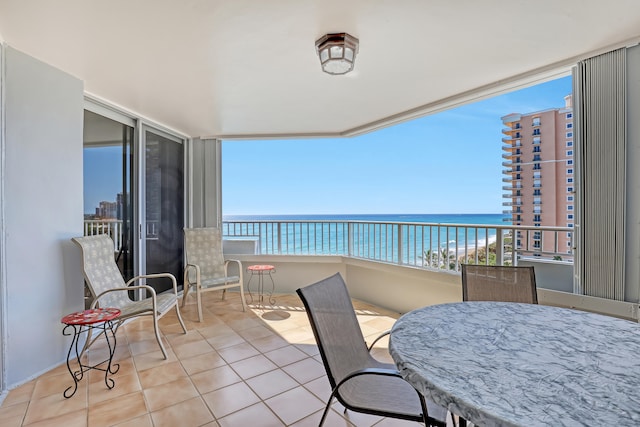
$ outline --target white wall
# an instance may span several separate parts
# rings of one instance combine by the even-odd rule
[[[61,316],[83,308],[83,285],[79,253],[69,240],[73,236],[82,235],[83,207],[82,131],[83,127],[83,85],[81,81],[10,47],[5,47],[5,98],[5,167],[2,182],[5,197],[1,201],[4,212],[4,238],[5,250],[3,264],[5,270],[3,286],[7,298],[3,307],[6,322],[5,351],[6,386],[10,389],[65,361],[69,339],[62,336]]]

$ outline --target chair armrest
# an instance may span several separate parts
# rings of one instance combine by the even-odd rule
[[[241,261],[237,259],[227,259],[224,266],[225,270],[225,276],[228,276],[228,265],[231,263],[235,263],[237,266],[239,274],[239,281],[242,285],[244,283],[243,278],[243,270]]]
[[[195,271],[196,275],[196,279],[195,283],[200,283],[201,274],[199,265],[195,264],[187,264],[185,265],[184,274],[184,284],[183,286],[191,285],[191,283],[189,280],[189,270],[193,268]],[[185,289],[187,288],[182,288]]]
[[[395,377],[402,378],[398,370],[393,369],[381,368],[365,368],[363,369],[357,370],[349,374],[338,383],[332,392],[332,397],[336,394],[341,385],[350,380],[356,377],[366,375],[375,375]]]
[[[127,286],[131,283],[137,280],[144,278],[158,278],[167,277],[171,279],[173,287],[174,292],[177,296],[177,281],[174,275],[170,273],[157,273],[155,274],[150,274],[137,276],[131,279],[127,282]],[[155,296],[155,292],[154,290],[154,294]]]
[[[376,338],[375,339],[368,348],[369,353],[370,352],[374,346],[379,340],[388,335],[390,335],[391,330],[389,330],[384,332]]]
[[[156,294],[155,289],[148,285],[138,285],[136,286],[131,286],[115,288],[107,290],[103,292],[96,296],[92,303],[90,307],[92,310],[98,303],[100,298],[108,293],[125,291],[126,292],[137,289],[145,289],[151,293],[153,300],[153,305],[155,309],[156,303]],[[132,279],[127,283],[137,279],[137,277]]]

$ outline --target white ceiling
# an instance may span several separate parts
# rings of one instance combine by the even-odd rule
[[[640,40],[640,0],[482,0],[106,0],[0,0],[0,36],[7,44],[83,79],[86,92],[191,136],[249,137],[330,136],[357,134],[473,98],[510,86],[531,82],[531,74],[546,77],[565,70],[577,60]],[[354,72],[344,76],[332,76],[322,73],[313,42],[329,32],[348,32],[361,40]]]

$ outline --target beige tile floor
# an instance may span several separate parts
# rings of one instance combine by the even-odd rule
[[[223,302],[218,291],[204,294],[204,321],[199,323],[193,301],[181,310],[189,333],[183,334],[174,311],[164,316],[159,323],[169,358],[165,361],[154,338],[151,319],[138,319],[125,324],[117,333],[117,347],[114,359],[121,367],[113,377],[116,386],[109,390],[105,385],[103,372],[90,371],[80,383],[76,395],[66,400],[62,392],[73,382],[65,364],[9,392],[0,408],[0,426],[94,427],[109,426],[127,427],[256,426],[317,426],[330,389],[308,320],[297,295],[278,295],[275,306],[263,309],[253,306],[243,313],[238,294],[231,293]],[[421,424],[343,411],[341,405],[335,402],[325,426],[417,426]],[[398,315],[358,301],[354,302],[363,333],[369,341],[392,326]],[[103,361],[107,347],[99,341],[89,350],[89,361]],[[392,361],[386,349],[387,341],[382,339],[373,351],[374,357],[387,361]]]

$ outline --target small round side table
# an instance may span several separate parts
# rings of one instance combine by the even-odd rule
[[[73,335],[67,356],[67,367],[75,383],[66,389],[63,394],[64,398],[69,398],[74,395],[78,388],[77,384],[82,379],[85,372],[91,369],[101,370],[105,372],[105,384],[110,389],[114,387],[115,383],[108,375],[117,373],[119,369],[119,364],[112,364],[112,361],[116,346],[116,339],[115,332],[113,328],[113,320],[119,317],[122,312],[116,308],[96,308],[74,313],[68,314],[61,319],[61,323],[65,324],[63,331],[63,336]],[[82,363],[81,358],[85,350],[89,347],[92,342],[89,342],[94,329],[100,330],[99,334],[103,334],[107,343],[109,350],[109,357],[106,359],[94,365],[86,365]],[[70,357],[74,346],[78,365],[78,369],[74,371],[71,366]],[[80,336],[87,331],[87,340],[81,351],[79,347]],[[99,366],[107,363],[106,367]],[[68,394],[71,389],[74,390]]]
[[[275,305],[275,299],[273,295],[275,289],[275,283],[271,274],[275,272],[275,267],[272,265],[252,265],[246,268],[251,274],[247,283],[247,290],[253,303],[253,295],[251,291],[251,281],[254,276],[257,276],[257,281],[258,305],[263,307],[264,295],[264,276],[268,275],[272,284],[271,290],[268,295],[268,301],[270,305]]]

